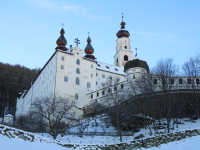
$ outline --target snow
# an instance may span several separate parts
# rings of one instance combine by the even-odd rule
[[[97,62],[97,69],[109,72],[118,74],[125,75],[124,70],[124,68],[122,67],[120,67],[108,64],[100,62]]]
[[[69,150],[74,149],[79,150],[87,148],[90,146],[94,148],[99,145],[100,146],[115,144],[120,144],[119,136],[89,136],[84,135],[80,136],[76,135],[67,135],[63,136],[59,135],[55,141],[48,133],[34,133],[28,132],[10,127],[4,125],[0,125],[0,147],[7,150],[19,149],[22,150],[36,150],[34,149],[41,150],[45,149],[52,150]],[[166,150],[170,149],[183,150],[189,150],[187,149],[197,150],[200,146],[200,136],[196,136],[178,141],[160,145],[159,147],[154,147],[146,149],[147,150]],[[182,119],[182,124],[180,124],[178,128],[176,128],[171,132],[175,132],[188,130],[199,129],[200,125],[200,120],[193,121],[186,119]],[[102,116],[97,116],[96,120],[97,124],[99,124],[102,126],[94,126],[94,119],[90,119],[87,127],[91,129],[85,129],[85,132],[92,131],[90,132],[97,131],[104,131],[102,128],[107,125],[103,120],[107,119],[107,116],[101,115]],[[151,137],[156,135],[156,134],[149,136],[149,129],[141,129],[140,131],[131,136],[123,136],[123,143],[131,144],[131,141],[136,141],[135,137],[143,133],[145,139],[146,138]],[[34,135],[34,140],[33,142],[21,140],[20,136],[13,136],[18,132],[23,132],[24,136],[30,137],[30,135]],[[112,126],[108,128],[108,132],[116,132],[116,129]],[[74,145],[74,147],[64,147],[59,145],[70,145]],[[8,138],[10,134],[14,138]],[[77,127],[74,127],[73,130],[76,131]],[[86,120],[81,120],[86,122]],[[140,150],[144,150],[144,148]]]
[[[65,150],[67,149],[54,143],[37,142],[30,142],[19,139],[11,139],[5,136],[1,135],[0,136],[0,145],[1,149],[10,150],[15,150],[13,149],[20,150],[18,149],[23,150],[42,150],[46,149],[51,150]]]
[[[163,144],[158,147],[154,147],[146,149],[142,148],[141,150],[199,150],[200,146],[200,136],[195,136],[193,137],[184,139],[179,141],[173,142],[167,144]]]

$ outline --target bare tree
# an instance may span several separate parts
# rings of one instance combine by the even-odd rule
[[[168,85],[171,85],[170,79],[176,75],[178,71],[178,66],[173,63],[173,59],[167,59],[163,60],[160,60],[157,64],[153,69],[153,74],[157,75],[157,79],[158,78],[160,82],[159,87],[160,85],[161,90],[166,91],[166,90],[170,90],[170,86]]]
[[[74,110],[75,106],[74,101],[72,101],[64,99],[44,99],[34,102],[32,105],[32,112],[33,112],[40,117],[42,117],[46,126],[46,128],[50,135],[52,135],[54,139],[56,138],[59,133],[64,133],[67,127],[69,127],[74,121],[78,121],[75,118]]]
[[[182,68],[183,68],[184,73],[188,78],[189,81],[190,79],[190,87],[188,88],[191,88],[193,92],[193,96],[190,98],[194,101],[192,102],[191,100],[191,105],[190,105],[192,109],[195,113],[193,117],[198,118],[200,116],[199,111],[200,104],[198,94],[199,96],[198,91],[200,83],[200,56],[199,58],[200,54],[199,56],[193,57],[191,57],[188,61],[187,60],[184,64]]]
[[[167,59],[163,60],[160,60],[154,68],[152,73],[156,75],[158,80],[159,80],[159,83],[157,84],[162,92],[164,92],[165,93],[163,94],[167,96],[161,98],[161,102],[163,100],[165,104],[165,105],[162,112],[159,113],[164,113],[163,115],[166,117],[167,125],[168,134],[170,132],[172,117],[171,111],[173,103],[172,105],[172,103],[174,98],[173,95],[167,94],[168,91],[171,90],[172,86],[174,83],[173,81],[172,83],[173,77],[177,74],[178,70],[178,67],[174,64],[172,59]]]
[[[108,94],[106,98],[106,101],[110,101],[109,102],[113,107],[110,108],[109,113],[114,124],[116,124],[118,134],[120,138],[120,142],[122,142],[122,134],[121,127],[123,116],[123,112],[121,104],[124,100],[125,98],[125,94],[123,90],[123,86],[121,86],[118,82],[114,82],[108,81],[108,83],[107,83],[109,86],[110,92]]]

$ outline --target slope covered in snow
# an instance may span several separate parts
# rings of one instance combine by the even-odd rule
[[[36,142],[25,141],[21,139],[15,138],[9,138],[5,136],[1,135],[0,136],[0,144],[1,150],[46,150],[44,149],[51,150],[65,150],[67,149],[63,147],[54,143],[50,143],[35,141]]]
[[[188,138],[187,138],[179,141],[173,142],[167,144],[163,144],[157,147],[154,147],[146,149],[143,148],[142,150],[199,150],[200,148],[200,136],[196,136]]]

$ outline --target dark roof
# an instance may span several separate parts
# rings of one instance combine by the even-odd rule
[[[123,37],[129,37],[130,35],[130,33],[126,30],[122,29],[118,31],[116,35],[118,38]]]
[[[134,59],[130,61],[129,61],[125,64],[124,69],[125,73],[128,69],[132,68],[139,67],[146,69],[146,70],[149,74],[149,67],[146,61],[145,61],[138,59]]]

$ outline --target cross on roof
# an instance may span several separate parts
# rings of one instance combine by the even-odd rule
[[[80,40],[77,38],[76,37],[74,42],[78,48],[79,43],[80,45]]]

